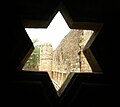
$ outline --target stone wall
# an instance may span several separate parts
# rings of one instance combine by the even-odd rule
[[[91,36],[93,32],[94,31],[88,30],[90,31],[86,30],[82,30],[72,29],[63,39],[60,43],[58,47],[53,51],[53,56],[52,69],[53,75],[52,73],[52,78],[56,81],[57,81],[59,85],[62,85],[65,80],[70,72],[92,72],[92,70],[87,61],[83,53],[83,51],[82,51],[85,45]]]
[[[39,71],[48,71],[48,72],[51,77],[52,65],[52,59],[53,49],[51,44],[49,43],[43,43],[39,46],[41,47],[40,50],[40,60],[39,67]]]
[[[84,47],[84,46],[90,37],[92,33],[92,31],[80,30],[73,29],[68,33],[70,34],[66,35],[59,45],[55,50],[53,53],[53,65],[52,70],[55,71],[66,72],[66,73],[74,71],[86,72],[87,71],[91,71],[91,69],[82,51]],[[80,70],[81,68],[81,71]]]

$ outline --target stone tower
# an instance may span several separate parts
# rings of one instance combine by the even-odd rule
[[[51,44],[49,43],[43,43],[41,44],[40,53],[40,61],[39,70],[42,71],[47,71],[50,76],[51,76],[52,66],[52,61],[53,49]]]

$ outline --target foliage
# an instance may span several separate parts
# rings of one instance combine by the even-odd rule
[[[34,49],[31,55],[23,68],[24,70],[28,70],[30,71],[33,70],[31,71],[38,70],[39,70],[39,66],[40,52],[40,45],[38,44],[38,40],[37,39],[33,39],[32,41],[34,45]]]

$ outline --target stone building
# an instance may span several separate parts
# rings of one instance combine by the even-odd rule
[[[49,43],[43,43],[39,46],[41,47],[40,50],[40,60],[39,67],[39,71],[47,71],[51,77],[52,65],[52,59],[53,49],[51,44]]]
[[[83,51],[84,47],[91,36],[93,32],[94,31],[88,30],[86,30],[72,29],[62,40],[59,44],[57,48],[53,51],[53,48],[51,43],[42,43],[38,46],[40,46],[40,57],[38,67],[38,71],[47,71],[51,79],[55,82],[60,86],[61,86],[70,72],[92,72],[92,70],[88,63],[86,58],[83,53]]]
[[[60,43],[58,47],[53,51],[53,55],[52,72],[53,72],[52,77],[53,75],[52,79],[53,77],[58,83],[62,85],[62,84],[66,78],[69,73],[72,72],[92,72],[92,70],[87,61],[83,53],[83,49],[85,45],[91,36],[93,32],[94,31],[88,30],[90,31],[86,30],[72,29],[63,39]]]

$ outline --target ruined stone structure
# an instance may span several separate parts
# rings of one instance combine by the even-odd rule
[[[60,86],[61,86],[70,72],[92,72],[92,70],[87,61],[83,53],[83,51],[84,47],[91,36],[93,32],[94,31],[88,30],[86,30],[72,29],[63,39],[55,50],[53,52],[53,48],[51,44],[49,43],[41,43],[40,46],[40,59],[38,67],[40,69],[37,71],[47,71],[51,79],[55,82]]]
[[[39,46],[41,47],[40,50],[40,58],[39,71],[47,71],[51,77],[52,65],[52,59],[53,49],[51,44],[49,43],[43,43]]]
[[[91,68],[88,63],[83,53],[83,49],[85,45],[91,36],[93,32],[94,31],[82,30],[73,29],[68,33],[69,34],[65,36],[57,48],[54,50],[53,55],[53,62],[52,67],[53,75],[52,75],[55,80],[58,81],[59,84],[62,84],[66,78],[70,71],[71,72],[92,72]]]

